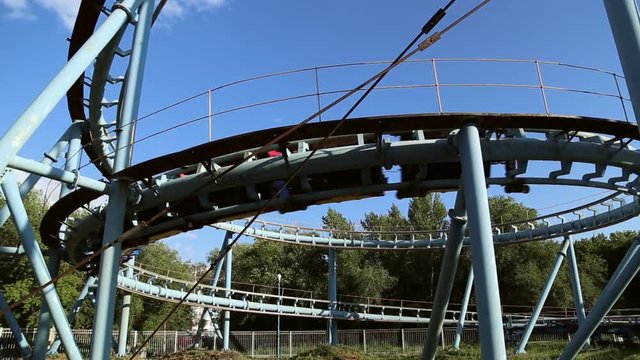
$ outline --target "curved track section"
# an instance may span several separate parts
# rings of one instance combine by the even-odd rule
[[[494,243],[499,244],[539,240],[591,231],[627,220],[640,214],[640,204],[636,196],[627,196],[617,193],[602,199],[579,207],[518,222],[494,225]],[[399,231],[393,232],[349,231],[313,228],[256,220],[244,233],[244,235],[260,239],[311,246],[356,249],[425,249],[445,246],[447,241],[447,231]],[[241,233],[245,226],[244,221],[232,221],[212,224],[211,226],[220,230]],[[464,238],[464,244],[469,245],[470,238]],[[505,233],[503,229],[510,230]]]
[[[69,46],[68,59],[72,57],[92,35],[98,22],[105,0],[97,0],[93,1],[82,1],[79,10],[70,40]],[[73,121],[87,121],[88,118],[85,112],[85,101],[88,97],[85,96],[85,86],[89,86],[90,91],[96,91],[92,89],[104,89],[104,81],[97,77],[98,73],[94,72],[91,83],[87,82],[84,74],[77,80],[67,93],[67,104],[70,117]],[[111,172],[108,161],[103,161],[107,158],[102,150],[102,146],[95,145],[98,143],[90,130],[92,126],[85,126],[83,129],[82,140],[83,147],[90,160],[105,177],[109,177]],[[105,56],[100,56],[96,63],[100,63]],[[90,116],[92,112],[91,108],[95,108],[95,105],[90,107]]]
[[[288,200],[276,199],[267,211],[295,211],[316,204],[379,196],[388,191],[396,191],[398,197],[421,196],[430,191],[449,191],[457,189],[460,175],[455,131],[463,122],[474,121],[483,129],[482,147],[488,184],[505,186],[542,185],[567,185],[599,188],[633,196],[637,195],[640,170],[640,153],[626,145],[639,137],[636,127],[630,124],[601,119],[559,116],[484,114],[423,114],[355,119],[346,123],[341,132],[311,158],[306,169],[292,183]],[[288,128],[280,128],[265,130],[208,143],[136,165],[114,175],[135,183],[126,210],[132,226],[162,212],[166,213],[130,238],[124,246],[131,247],[218,222],[245,217],[255,213],[268,201],[270,184],[276,180],[287,178],[293,169],[301,163],[334,121],[303,126],[279,146],[287,155],[279,158],[260,158],[253,153],[262,144]],[[627,199],[624,205],[609,207],[575,221],[539,226],[497,235],[497,242],[535,240],[592,230],[625,220],[638,214],[636,199]],[[93,214],[69,231],[66,242],[73,261],[100,247],[101,226]],[[40,231],[44,239],[53,240],[68,212],[48,211]],[[76,195],[59,200],[65,209],[81,208],[89,197]],[[215,182],[210,177],[241,160],[247,156],[251,159]],[[402,175],[399,181],[388,182],[383,169],[400,167]],[[533,164],[548,170],[535,174],[529,171]],[[574,164],[592,164],[589,169]],[[497,169],[500,173],[495,176],[490,172]],[[584,131],[569,130],[580,126]]]
[[[213,307],[217,309],[262,314],[346,320],[415,323],[428,323],[432,310],[423,308],[342,302],[334,303],[324,300],[310,298],[294,297],[235,290],[230,290],[199,284],[197,289],[185,299],[184,305]],[[168,288],[168,283],[186,290],[192,286],[192,282],[166,277],[135,266],[133,278],[124,276],[122,270],[118,278],[118,287],[122,290],[138,295],[176,303],[185,296],[187,291]],[[460,311],[447,311],[445,324],[455,324]],[[477,313],[467,313],[468,322],[475,323],[477,318]],[[331,305],[335,305],[337,310],[330,310]]]

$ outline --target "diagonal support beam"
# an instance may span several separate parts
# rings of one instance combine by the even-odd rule
[[[32,350],[13,313],[10,309],[3,294],[0,291],[0,310],[5,320],[9,326],[19,348],[21,354],[24,359],[30,359],[32,354]]]
[[[435,359],[438,342],[442,329],[446,312],[448,306],[462,247],[467,222],[464,196],[464,192],[461,188],[458,192],[454,208],[449,214],[451,221],[450,235],[447,243],[439,276],[434,302],[423,352],[422,358],[428,360]]]
[[[527,325],[516,350],[516,354],[522,354],[526,353],[525,348],[548,296],[559,271],[561,265],[565,257],[570,243],[570,239],[565,238],[560,251],[557,254],[556,260],[541,294]]]
[[[193,347],[196,348],[201,346],[202,338],[202,334],[204,322],[205,315],[208,313],[211,319],[217,334],[219,338],[222,338],[222,334],[220,333],[218,325],[215,322],[215,318],[212,311],[208,308],[203,308],[202,314],[198,323],[198,327],[196,333],[194,342]],[[216,265],[213,276],[211,285],[216,288],[221,273],[225,258],[222,258]],[[220,249],[225,249],[227,246],[233,235],[233,232],[227,231],[221,246]],[[209,295],[214,295],[212,291],[209,291]]]
[[[586,317],[584,303],[581,286],[574,245],[574,241],[569,235],[564,238],[569,240],[569,245],[567,253],[567,257],[569,273],[576,312],[578,326],[582,325]],[[590,345],[589,339],[586,346]]]
[[[85,299],[89,294],[91,288],[95,286],[97,279],[95,276],[89,276],[74,303],[71,309],[67,314],[67,318],[70,324],[74,324],[77,314],[80,310],[83,303]],[[53,355],[57,353],[61,342],[58,334],[55,340],[52,344],[48,352],[48,355]]]
[[[0,184],[16,227],[31,265],[35,277],[38,284],[41,285],[49,282],[51,278],[31,224],[21,198],[15,175],[11,172],[5,174],[3,181]],[[65,315],[63,306],[53,284],[50,284],[43,288],[43,296],[50,310],[51,316],[64,345],[66,354],[69,359],[75,360],[83,359],[73,337],[70,326]]]
[[[45,301],[42,301],[39,322],[35,342],[35,349],[32,360],[46,359],[49,341],[51,324],[51,319],[49,309]],[[77,171],[80,166],[82,146],[81,143],[82,130],[79,122],[73,124],[68,130],[69,142],[64,169],[67,171]],[[48,254],[48,261],[47,265],[49,272],[53,277],[57,276],[60,265],[61,255],[61,249],[54,247],[50,247]],[[61,184],[59,196],[61,198],[68,194],[73,188],[67,184]]]
[[[611,278],[609,282],[596,302],[583,323],[579,327],[572,340],[558,360],[569,360],[574,359],[607,314],[611,309],[640,269],[640,239],[636,239],[631,246],[627,253],[626,257],[627,261],[621,262],[616,272],[617,276]]]
[[[22,148],[68,90],[92,63],[98,55],[126,22],[130,13],[135,11],[144,0],[125,0],[117,7],[105,21],[67,63],[13,124],[0,140],[0,172],[5,170],[8,164]]]
[[[464,325],[467,312],[473,284],[474,277],[473,268],[471,267],[469,271],[461,308],[460,314],[456,328],[456,331],[452,348],[455,350],[459,350],[460,344],[462,338]]]
[[[70,126],[50,150],[45,153],[40,163],[49,166],[56,162],[67,146],[69,141],[69,134],[73,131],[73,127],[81,126],[77,123],[75,123]],[[36,174],[30,174],[21,184],[19,188],[21,197],[25,197],[35,186],[37,182],[41,179],[41,176]],[[0,210],[0,227],[9,219],[10,215],[9,208],[5,204]]]

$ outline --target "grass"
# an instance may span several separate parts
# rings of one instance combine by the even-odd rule
[[[357,349],[342,346],[334,347],[324,345],[295,356],[291,359],[298,360],[415,360],[421,359],[419,355],[404,356],[400,355],[376,355],[366,354]],[[592,349],[581,351],[577,359],[584,360],[597,360],[620,359],[640,360],[640,344],[618,344],[613,343],[602,345]],[[563,342],[536,342],[530,344],[527,349],[527,354],[515,355],[514,348],[508,348],[508,358],[514,360],[556,360],[567,344]],[[249,357],[236,352],[224,352],[215,350],[191,349],[165,356],[159,359],[172,360],[249,360]],[[456,351],[449,350],[445,351],[439,350],[436,359],[440,360],[447,359],[481,359],[480,347],[476,345],[467,345]]]
[[[640,345],[636,344],[627,345],[617,344],[607,344],[595,348],[581,351],[576,359],[589,360],[627,359],[636,360],[640,360]],[[508,358],[515,360],[555,360],[563,351],[567,344],[563,342],[537,342],[529,344],[526,354],[514,354],[515,348],[508,348]],[[436,359],[481,359],[480,350],[479,346],[464,346],[458,351],[451,351],[439,352]]]

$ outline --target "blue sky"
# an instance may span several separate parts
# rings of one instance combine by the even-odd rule
[[[183,98],[232,81],[262,74],[307,67],[362,61],[393,59],[444,1],[327,1],[170,0],[152,35],[140,114],[142,115]],[[622,73],[602,1],[495,0],[450,33],[418,58],[499,58],[548,60],[589,66]],[[56,0],[0,0],[0,80],[0,130],[4,131],[65,63],[69,36],[78,1]],[[54,111],[21,154],[38,159],[70,121],[63,102]],[[203,260],[208,250],[220,243],[222,235],[210,230],[177,236],[169,241],[186,259]],[[230,105],[239,98],[260,100],[269,91],[281,91],[283,96],[298,91],[307,92],[309,84],[295,79],[287,85],[276,83],[258,88],[244,88],[226,95]],[[335,204],[335,208],[357,221],[365,211],[385,212],[393,200],[405,209],[407,201],[398,202],[391,193],[386,197],[353,203]],[[463,65],[448,69],[449,81],[482,81],[500,74],[490,68],[470,68]],[[522,199],[527,205],[538,208],[552,206],[568,200],[561,189],[541,189]],[[276,107],[257,127],[277,126],[302,120],[311,111],[302,106],[281,114]],[[185,128],[173,138],[172,145],[182,147],[206,140],[206,122]],[[223,118],[214,124],[214,137],[246,130],[235,117]],[[138,160],[168,152],[171,147],[165,140],[138,146]],[[308,212],[287,215],[286,220],[317,224],[327,207],[312,207]],[[582,78],[581,74],[565,73],[552,75],[560,85],[577,82],[589,88],[595,86],[600,89],[600,82]],[[552,104],[552,110],[591,106],[595,112],[603,110],[585,100],[558,97]],[[338,74],[343,86],[354,86],[372,74],[375,68]],[[479,2],[458,0],[442,23],[446,24]],[[199,114],[205,104],[200,99],[198,104],[172,114],[187,120],[189,111]],[[373,98],[361,113],[384,111]],[[464,105],[449,98],[445,105],[451,108]],[[573,199],[595,193],[576,190]],[[516,100],[510,97],[503,105],[507,108]],[[164,119],[148,121],[160,127]],[[452,196],[446,195],[445,201],[452,206]],[[274,213],[267,218],[283,219]],[[141,132],[154,130],[152,124]],[[84,174],[97,176],[87,169]]]

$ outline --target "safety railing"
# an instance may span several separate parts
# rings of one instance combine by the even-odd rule
[[[513,59],[418,59],[405,62],[392,71],[352,116],[387,115],[413,113],[488,112],[581,115],[635,122],[628,94],[623,77],[613,72],[582,66],[549,61]],[[204,142],[261,129],[294,124],[314,114],[370,76],[388,65],[387,60],[312,67],[256,76],[213,87],[160,108],[151,110],[137,120],[136,160],[140,161],[160,155],[158,149],[166,153],[190,147]],[[339,105],[314,117],[312,121],[339,119],[343,115],[344,107]],[[167,142],[159,135],[177,131],[189,131],[193,136],[181,136],[179,141]]]
[[[242,302],[243,306],[241,310],[289,314],[282,309],[293,308],[295,315],[302,316],[305,309],[313,311],[320,310],[328,315],[329,309],[335,304],[325,299],[293,296],[289,295],[246,291],[235,289],[228,290],[224,288],[200,284],[194,293],[201,294],[210,294],[217,297],[237,300]],[[401,301],[386,299],[376,299],[367,303],[361,303],[350,301],[343,301],[335,303],[336,310],[341,313],[351,314],[357,317],[374,317],[383,321],[395,321],[412,319],[416,321],[423,321],[430,316],[431,309],[418,301]],[[170,288],[184,290],[190,288],[194,283],[190,281],[172,278],[146,270],[133,265],[134,272],[133,279],[142,284],[147,284],[165,289]],[[456,320],[459,315],[458,311],[447,311],[446,318],[450,321]],[[468,321],[473,322],[477,319],[475,312],[467,312]],[[159,296],[169,297],[166,291],[160,291]],[[277,305],[278,310],[270,310],[269,305]],[[134,291],[143,292],[136,285]]]
[[[255,220],[247,234],[253,237],[314,245],[376,248],[376,241],[380,241],[378,248],[392,248],[401,247],[396,243],[400,241],[405,242],[409,241],[412,247],[425,247],[443,245],[448,232],[442,230],[402,229],[356,230],[341,230],[306,227],[294,224],[278,223],[260,220]],[[539,216],[532,214],[530,218],[516,221],[493,224],[492,228],[498,242],[504,242],[530,239],[521,235],[515,236],[520,232],[530,232],[535,229],[551,229],[559,227],[568,233],[573,233],[582,228],[597,228],[602,226],[601,222],[614,222],[629,212],[637,212],[639,205],[635,196],[617,192],[597,200],[568,209],[562,210]],[[243,228],[246,220],[238,220],[230,222],[214,224],[213,226],[222,230],[232,231],[236,232]],[[540,235],[534,237],[532,232],[531,240],[545,237]],[[369,246],[362,245],[366,241]]]

